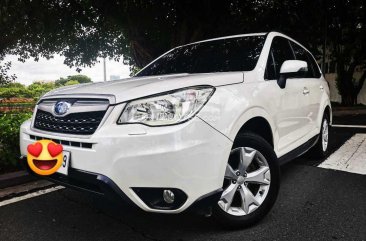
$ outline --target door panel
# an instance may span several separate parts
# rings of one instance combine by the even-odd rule
[[[311,122],[311,126],[312,130],[316,128],[317,128],[317,121],[319,113],[320,104],[321,96],[323,91],[321,88],[321,80],[313,78],[307,80],[309,89],[310,90],[309,101],[309,111],[308,115]]]
[[[304,82],[309,91],[306,101],[307,101],[306,114],[308,121],[308,126],[309,134],[313,130],[317,128],[317,124],[316,122],[318,118],[319,113],[320,103],[322,93],[321,84],[321,80],[319,79],[321,76],[320,72],[315,60],[309,52],[302,47],[295,43],[291,41],[291,45],[295,55],[296,59],[306,61],[308,65],[308,70],[303,79]]]
[[[303,94],[304,90],[304,84],[302,80],[293,78],[294,79],[288,79],[284,91],[283,95],[281,97],[281,104],[277,116],[277,124],[279,136],[279,140],[278,147],[279,151],[280,151],[305,136],[309,131],[309,121],[307,108],[309,103],[309,96]]]
[[[295,56],[290,45],[290,43],[287,39],[280,37],[275,37],[272,42],[271,48],[267,64],[265,78],[273,83],[273,94],[274,98],[280,98],[279,104],[275,116],[275,122],[278,133],[278,151],[281,151],[303,137],[308,133],[309,129],[308,106],[310,102],[308,96],[303,94],[304,88],[306,88],[305,81],[301,78],[297,78],[287,79],[286,87],[283,89],[279,88],[276,82],[279,77],[280,69],[284,61],[295,59]]]

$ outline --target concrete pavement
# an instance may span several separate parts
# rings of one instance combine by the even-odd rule
[[[356,134],[351,138],[329,157],[323,162],[318,166],[323,168],[339,170],[348,172],[361,174],[366,175],[366,134]]]

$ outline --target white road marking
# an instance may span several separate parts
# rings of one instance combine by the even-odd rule
[[[366,175],[366,134],[356,134],[351,138],[343,145],[336,151],[331,155],[322,163],[318,167],[329,169],[333,169],[338,170]]]
[[[24,200],[28,199],[42,195],[52,192],[57,191],[64,188],[63,186],[57,186],[55,187],[50,188],[42,190],[41,190],[31,193],[29,193],[23,196],[16,197],[0,202],[0,207],[10,204],[18,202]]]
[[[336,124],[334,125],[333,123],[332,127],[348,128],[366,128],[366,126],[364,125],[340,125]]]
[[[1,200],[10,199],[11,194],[12,195],[19,196],[23,194],[33,192],[37,189],[38,190],[49,188],[52,186],[56,186],[54,184],[48,181],[44,180],[40,179],[42,180],[31,181],[33,182],[25,183],[20,185],[8,187],[6,188],[0,189],[0,198]]]

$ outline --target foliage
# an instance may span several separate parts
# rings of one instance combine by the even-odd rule
[[[130,76],[132,77],[136,74],[142,69],[136,66],[131,66],[130,69]]]
[[[73,75],[69,76],[66,78],[61,78],[55,81],[55,85],[58,86],[69,85],[71,84],[65,84],[70,81],[75,81],[70,83],[72,83],[77,84],[88,83],[92,82],[90,77],[86,76],[87,75],[83,75],[79,74],[81,75]]]
[[[11,166],[17,166],[18,159],[20,154],[19,151],[19,131],[20,127],[23,122],[31,117],[31,113],[19,113],[15,114],[6,114],[0,115],[0,172],[2,167]]]
[[[70,66],[89,66],[97,62],[97,57],[105,57],[110,56],[118,60],[122,55],[130,65],[135,65],[141,68],[153,59],[170,48],[190,42],[208,38],[233,34],[274,30],[284,31],[301,40],[322,41],[320,33],[322,28],[320,19],[321,13],[318,0],[296,0],[270,1],[266,0],[250,1],[230,0],[222,1],[202,0],[198,1],[190,0],[163,0],[159,1],[151,0],[142,1],[128,0],[94,1],[87,0],[63,1],[57,0],[41,1],[3,0],[1,4],[0,32],[5,33],[0,40],[0,52],[8,52],[20,55],[23,60],[32,57],[36,59],[40,56],[50,57],[57,52],[66,57],[65,63]]]
[[[66,86],[80,84],[77,80],[70,80],[66,82],[65,85]]]
[[[25,86],[19,87],[14,87],[2,86],[4,87],[0,87],[0,98],[9,98],[16,97],[31,98],[32,96],[32,95],[31,91],[26,88]]]
[[[67,77],[67,79],[72,80],[74,80],[81,84],[85,83],[89,83],[92,82],[90,77],[87,77],[89,76],[78,74],[80,75],[72,75]]]
[[[0,98],[32,98],[37,99],[44,94],[51,90],[55,88],[55,87],[54,83],[43,83],[37,82],[32,84],[27,87],[19,83],[11,83],[6,85],[0,86]]]
[[[60,79],[59,77],[59,79],[55,81],[55,85],[58,86],[64,86],[66,83],[67,81],[68,83],[69,79],[61,77]]]
[[[11,62],[6,62],[3,64],[2,65],[0,61],[0,86],[11,82],[16,80],[16,75],[9,75],[8,72],[10,70],[11,66]]]
[[[50,91],[55,88],[55,84],[53,82],[47,83],[35,82],[27,87],[27,89],[31,92],[31,96],[34,98],[38,98],[37,99],[46,93]]]
[[[53,82],[43,82],[41,81],[33,83],[27,87],[25,85],[18,83],[11,83],[0,85],[0,98],[32,98],[36,100],[44,94],[58,87],[77,84],[82,83],[87,83],[92,81],[88,76],[82,75],[73,75],[66,78],[61,78]]]
[[[357,104],[357,97],[364,84],[366,77],[366,16],[364,8],[366,7],[364,1],[360,0],[348,1],[337,0],[328,3],[327,7],[327,18],[329,22],[328,26],[329,46],[331,57],[337,62],[337,86],[339,93],[342,97],[342,104],[347,105],[352,105]],[[360,78],[356,80],[353,76],[356,68],[360,68],[363,72]]]
[[[339,91],[345,101],[350,103],[354,101],[366,77],[356,81],[352,78],[355,67],[364,65],[365,59],[366,32],[365,0],[320,0],[260,0],[252,1],[230,0],[221,1],[203,0],[198,1],[190,0],[147,0],[143,1],[127,0],[94,1],[86,0],[63,1],[59,0],[37,1],[5,0],[0,2],[0,31],[2,35],[0,39],[0,56],[10,53],[19,55],[22,60],[33,58],[38,59],[40,55],[48,58],[57,53],[65,56],[65,62],[69,67],[90,66],[97,62],[98,57],[112,57],[117,60],[123,56],[126,63],[141,68],[170,48],[191,42],[214,37],[251,32],[265,32],[275,30],[289,35],[302,43],[319,58],[323,54],[320,48],[327,34],[327,44],[333,53],[333,57],[338,63]],[[63,85],[69,80],[60,79],[56,86]]]

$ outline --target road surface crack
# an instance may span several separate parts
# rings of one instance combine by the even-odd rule
[[[358,151],[365,141],[366,139],[364,138],[358,145],[356,149],[352,154],[347,160],[345,163],[346,164],[346,168],[348,168],[350,164],[349,165],[350,159],[351,161],[354,156]]]

